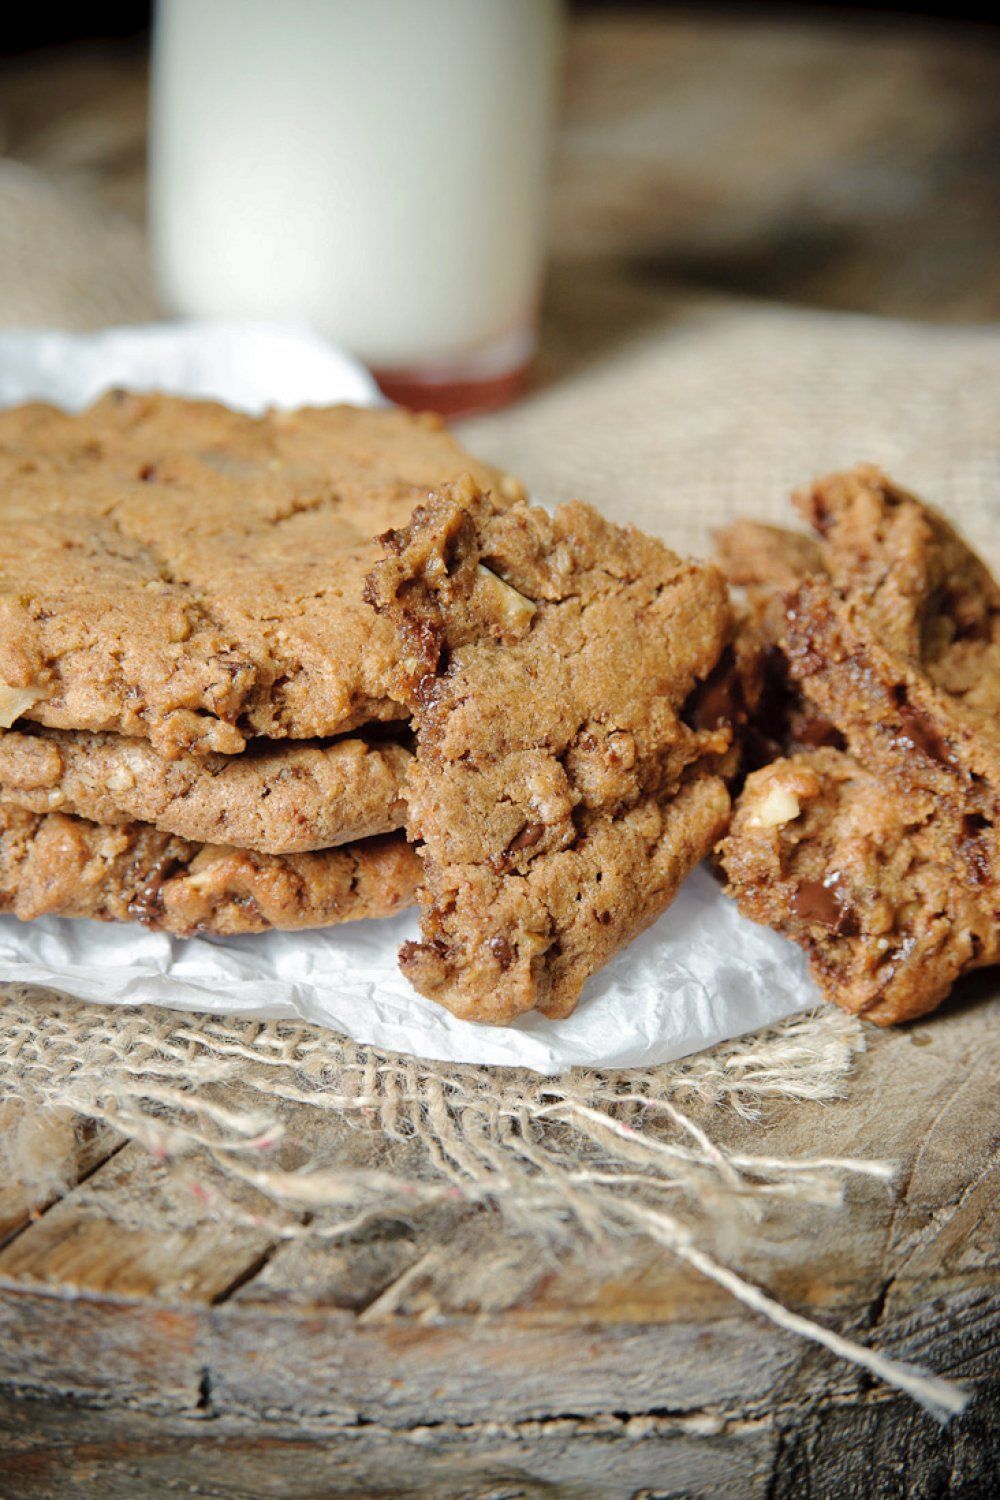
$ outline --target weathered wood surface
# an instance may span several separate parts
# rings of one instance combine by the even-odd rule
[[[748,1314],[711,1283],[651,1247],[597,1251],[583,1243],[560,1261],[506,1234],[492,1212],[459,1209],[329,1249],[298,1241],[277,1246],[256,1230],[222,1232],[193,1196],[186,1226],[161,1170],[128,1145],[0,1250],[0,1380],[13,1399],[4,1416],[1,1495],[123,1495],[139,1473],[152,1494],[193,1483],[197,1494],[323,1493],[534,1494],[553,1484],[569,1494],[626,1496],[634,1493],[984,1495],[1000,1453],[997,1359],[1000,1283],[997,1267],[997,1086],[1000,1081],[1000,1038],[987,1022],[988,995],[980,983],[930,1025],[889,1035],[878,1033],[858,1065],[849,1102],[784,1106],[769,1115],[768,1149],[892,1157],[901,1163],[901,1190],[858,1183],[843,1211],[774,1206],[760,1231],[714,1249],[789,1305],[887,1352],[975,1384],[975,1403],[945,1434],[931,1418],[810,1345]],[[699,1114],[725,1145],[760,1144],[759,1129],[720,1109]]]
[[[414,1496],[432,1500],[537,1500],[559,1494],[577,1500],[606,1496],[656,1500],[701,1496],[730,1500],[766,1495],[776,1500],[798,1500],[805,1495],[852,1497],[867,1493],[927,1500],[946,1495],[990,1496],[982,1465],[984,1434],[972,1428],[942,1435],[905,1400],[860,1410],[837,1403],[820,1403],[792,1424],[786,1411],[738,1422],[668,1416],[579,1418],[467,1427],[448,1423],[403,1431],[374,1424],[336,1430],[241,1423],[228,1419],[187,1420],[152,1418],[144,1414],[3,1403],[0,1397],[0,1438],[8,1444],[6,1494],[41,1500],[121,1500],[178,1494],[221,1497]]]
[[[821,1351],[755,1318],[694,1272],[649,1247],[577,1248],[558,1261],[505,1234],[492,1212],[454,1211],[332,1247],[276,1242],[261,1227],[223,1228],[196,1197],[181,1205],[162,1170],[138,1148],[99,1131],[80,1150],[77,1190],[31,1213],[14,1189],[0,1196],[0,1495],[43,1497],[170,1495],[659,1496],[990,1495],[1000,1463],[997,1026],[985,975],[934,1020],[892,1035],[873,1034],[844,1102],[779,1107],[767,1115],[768,1150],[893,1158],[900,1163],[899,1192],[859,1182],[841,1212],[773,1207],[765,1229],[709,1248],[790,1306],[880,1349],[976,1384],[973,1407],[948,1429]],[[1000,301],[995,251],[998,207],[987,162],[1000,99],[995,66],[978,36],[726,18],[596,18],[576,28],[554,213],[555,269],[540,376],[548,387],[620,346],[675,284],[932,319],[995,317]],[[125,215],[141,215],[145,85],[131,61],[68,58],[11,65],[0,79],[0,120],[9,153]],[[720,1140],[760,1150],[760,1130],[717,1110],[709,1122]]]

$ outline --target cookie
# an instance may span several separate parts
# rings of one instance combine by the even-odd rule
[[[795,585],[807,574],[825,571],[822,546],[807,534],[742,518],[713,533],[716,561],[729,582],[736,587],[767,588],[785,588]]]
[[[465,1018],[502,1023],[534,1008],[561,1017],[573,1011],[586,978],[661,913],[724,827],[730,799],[712,763],[729,745],[729,727],[701,729],[685,723],[681,710],[718,661],[731,626],[724,582],[714,568],[680,560],[650,536],[614,526],[580,503],[562,507],[552,516],[519,502],[503,511],[470,480],[441,491],[406,526],[383,537],[386,555],[369,576],[368,598],[397,631],[400,668],[395,691],[412,712],[417,744],[404,789],[409,837],[423,842],[422,940],[403,947],[400,965],[417,989]]]
[[[792,587],[766,593],[759,548],[752,566],[765,630],[776,640],[787,677],[785,700],[772,714],[769,731],[787,756],[747,782],[721,855],[733,890],[746,913],[791,935],[809,950],[814,970],[831,999],[884,1023],[923,1013],[938,1004],[957,976],[970,967],[998,961],[1000,908],[1000,591],[989,570],[942,517],[868,465],[799,490],[795,503],[821,533],[820,566]],[[808,812],[793,812],[765,838],[759,800],[777,787],[773,808],[789,806],[808,783]],[[793,753],[808,745],[829,747],[816,758]],[[907,916],[880,926],[888,908]]]
[[[1000,588],[987,567],[944,517],[871,465],[860,465],[847,472],[830,475],[796,491],[792,502],[819,534],[817,542],[801,534],[748,521],[740,521],[716,534],[718,560],[730,582],[746,588],[751,629],[765,642],[779,647],[784,637],[787,595],[808,578],[827,579],[865,635],[948,695],[950,710],[995,742],[1000,722]],[[793,725],[792,743],[815,744],[822,740],[797,737]],[[818,583],[809,597],[819,597],[824,592]],[[820,721],[816,733],[826,733]]]
[[[369,721],[406,716],[388,686],[395,663],[395,633],[362,600],[363,581],[379,553],[370,538],[405,521],[428,488],[468,472],[500,499],[519,494],[519,485],[468,456],[435,418],[343,407],[245,417],[213,403],[114,392],[78,416],[38,404],[0,413],[0,725],[10,727],[21,715],[50,726],[145,736],[164,757],[189,751],[239,753],[251,736],[306,739],[336,735]]]
[[[955,842],[951,821],[931,792],[894,787],[843,752],[825,748],[784,759],[751,775],[736,807],[730,832],[719,850],[731,893],[746,916],[789,937],[808,953],[811,971],[824,993],[842,1007],[883,1025],[914,1018],[935,1008],[965,971],[1000,961],[1000,931],[994,893],[968,875],[969,851]]]
[[[782,644],[785,630],[785,593],[810,575],[827,575],[822,543],[800,532],[743,518],[714,532],[715,560],[739,598],[734,646],[744,721],[737,741],[740,757],[734,784],[739,782],[740,774],[758,768],[781,755],[826,745],[842,748],[844,741],[837,730],[803,702],[789,675]]]
[[[224,843],[264,853],[283,854],[323,849],[400,828],[404,818],[399,792],[410,756],[402,744],[351,737],[320,745],[256,741],[240,756],[185,754],[167,761],[145,740],[106,733],[38,729],[30,733],[13,730],[0,734],[0,802],[39,813],[57,809],[103,825],[142,822],[194,842]]]
[[[390,835],[318,853],[269,857],[220,845],[192,843],[138,823],[107,827],[58,812],[41,815],[0,804],[0,909],[24,920],[53,915],[121,922],[136,920],[153,929],[183,936],[202,934],[225,935],[318,927],[355,919],[389,915],[413,903],[419,876],[418,857],[400,835]]]

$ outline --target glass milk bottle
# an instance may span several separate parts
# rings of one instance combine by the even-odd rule
[[[532,353],[543,244],[543,211],[562,18],[559,0],[159,0],[154,36],[150,208],[155,270],[162,300],[169,311],[186,317],[266,319],[310,324],[363,359],[394,399],[447,411],[482,409],[510,398],[519,388]]]

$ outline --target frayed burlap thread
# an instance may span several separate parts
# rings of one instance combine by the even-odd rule
[[[697,1269],[755,1311],[906,1391],[940,1417],[961,1410],[966,1396],[956,1385],[886,1358],[782,1306],[705,1249],[706,1228],[727,1220],[758,1223],[772,1202],[837,1208],[852,1176],[892,1183],[892,1163],[836,1157],[777,1157],[725,1148],[688,1112],[692,1103],[717,1105],[753,1119],[775,1100],[832,1100],[841,1095],[864,1034],[857,1020],[828,1008],[666,1066],[622,1072],[579,1069],[553,1080],[521,1070],[422,1062],[364,1046],[303,1024],[100,1007],[12,985],[4,1002],[5,1053],[0,1074],[0,1165],[43,1203],[68,1185],[75,1123],[93,1121],[144,1147],[220,1219],[262,1227],[279,1240],[340,1241],[388,1218],[407,1218],[457,1205],[487,1204],[503,1214],[513,1232],[533,1236],[554,1254],[580,1234],[599,1240],[646,1237]]]

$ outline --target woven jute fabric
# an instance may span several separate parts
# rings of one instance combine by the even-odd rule
[[[555,1244],[568,1234],[647,1236],[696,1266],[753,1308],[901,1386],[939,1412],[961,1404],[955,1392],[791,1314],[735,1275],[705,1245],[719,1245],[771,1197],[836,1205],[853,1174],[893,1178],[891,1163],[787,1159],[723,1149],[686,1110],[691,1099],[765,1118],[772,1099],[832,1099],[850,1092],[852,1059],[865,1042],[860,1024],[830,1009],[657,1070],[584,1071],[545,1081],[519,1071],[414,1062],[304,1026],[105,1008],[7,986],[0,1039],[0,1166],[41,1204],[68,1184],[82,1120],[148,1146],[168,1179],[196,1190],[218,1215],[268,1224],[278,1237],[335,1241],[384,1216],[489,1201],[518,1229]],[[1000,336],[995,329],[928,328],[701,298],[610,278],[599,267],[561,266],[553,276],[535,391],[508,411],[462,424],[468,446],[521,475],[539,500],[584,498],[617,520],[637,522],[684,550],[707,552],[711,528],[739,513],[786,520],[788,490],[819,472],[870,459],[944,508],[987,554],[1000,561]],[[11,164],[0,163],[0,325],[84,328],[155,317],[141,232]]]
[[[90,330],[113,324],[146,321],[156,313],[143,236],[139,228],[122,216],[106,212],[85,193],[60,188],[23,164],[0,158],[0,327],[30,327]]]
[[[1000,564],[1000,328],[915,325],[857,316],[688,297],[609,284],[594,270],[559,268],[553,284],[552,334],[563,341],[565,377],[543,385],[525,404],[461,426],[462,438],[485,458],[502,459],[541,500],[553,503],[576,497],[596,505],[613,518],[655,531],[680,550],[705,555],[711,548],[711,530],[740,514],[795,525],[788,492],[808,479],[862,461],[877,462],[899,481],[947,511],[977,548]],[[540,373],[545,380],[550,368],[543,346]]]

